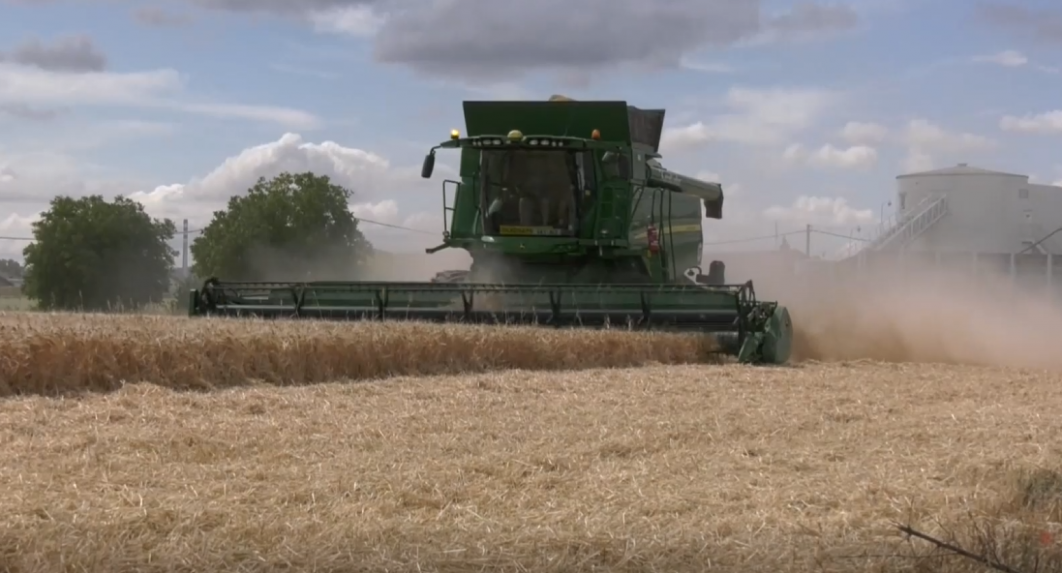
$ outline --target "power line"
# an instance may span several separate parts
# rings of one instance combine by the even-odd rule
[[[404,230],[416,233],[431,235],[435,235],[439,233],[417,229],[416,229],[399,225],[384,223],[362,218],[357,218],[358,221],[380,226]]]
[[[772,239],[779,237],[801,234],[807,232],[802,230],[800,231],[792,231],[783,233],[736,239],[722,241],[706,242],[702,243],[705,245],[715,245],[732,244],[752,242],[761,240]]]
[[[827,231],[823,231],[816,229],[812,228],[812,232],[845,239],[856,241],[862,241],[866,242],[871,239],[865,239],[859,236],[845,235],[840,234]]]

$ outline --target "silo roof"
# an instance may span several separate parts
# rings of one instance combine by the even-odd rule
[[[897,176],[897,179],[903,178],[938,175],[986,175],[1016,177],[1026,178],[1029,176],[1011,173],[996,171],[970,166],[965,163],[961,163],[955,166],[914,173],[910,173]]]

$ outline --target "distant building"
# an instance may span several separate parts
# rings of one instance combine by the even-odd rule
[[[896,203],[898,210],[894,221],[883,229],[867,247],[867,251],[927,251],[943,253],[967,253],[1004,254],[1026,252],[1041,254],[1062,254],[1062,232],[1048,238],[1051,233],[1062,227],[1062,187],[1030,183],[1027,175],[993,171],[961,163],[952,167],[897,176]]]

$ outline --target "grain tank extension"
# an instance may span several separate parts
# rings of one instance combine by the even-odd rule
[[[441,182],[446,225],[442,243],[427,253],[449,248],[466,249],[474,260],[470,269],[443,272],[427,283],[373,282],[227,283],[210,278],[189,300],[190,314],[355,320],[412,320],[673,331],[714,335],[722,351],[748,363],[782,364],[789,359],[793,328],[786,307],[756,299],[753,283],[726,284],[724,264],[714,260],[706,275],[700,267],[703,221],[723,218],[723,190],[721,184],[697,180],[665,169],[658,151],[665,111],[640,109],[621,101],[578,101],[555,95],[550,101],[464,102],[465,136],[454,130],[449,139],[432,148],[424,161],[422,177],[432,177],[437,150],[456,150],[460,159],[459,177]]]

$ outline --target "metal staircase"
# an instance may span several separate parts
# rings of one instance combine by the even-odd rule
[[[945,196],[937,195],[932,195],[927,197],[913,207],[908,213],[898,218],[895,224],[884,228],[879,234],[866,244],[863,250],[880,251],[904,248],[947,214],[947,202]]]

